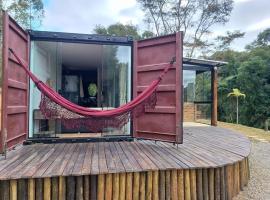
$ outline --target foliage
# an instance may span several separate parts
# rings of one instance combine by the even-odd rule
[[[154,35],[155,34],[150,31],[146,31],[141,34],[143,35],[140,35],[138,28],[138,27],[132,24],[127,24],[125,25],[121,23],[118,23],[110,25],[107,27],[100,25],[96,25],[95,30],[94,28],[94,33],[99,34],[107,35],[126,36],[131,36],[135,39],[143,39],[153,37]]]
[[[251,49],[255,47],[264,47],[269,45],[270,43],[270,28],[268,28],[266,29],[260,33],[258,35],[256,40],[251,44],[247,46],[247,49]]]
[[[231,92],[226,96],[228,97],[232,96],[237,97],[244,97],[245,99],[246,96],[243,92],[242,94],[238,88],[233,88],[233,92]]]
[[[7,10],[12,17],[23,27],[29,29],[34,27],[32,26],[40,26],[41,24],[42,19],[44,16],[44,6],[42,0],[4,0],[3,3],[3,8]]]
[[[227,31],[225,36],[218,36],[216,39],[216,41],[220,44],[216,47],[219,49],[228,49],[232,42],[236,39],[244,37],[245,33],[243,32],[239,32],[241,31],[237,30],[232,32],[228,31]]]
[[[153,27],[157,35],[161,35],[175,32],[179,31],[183,31],[184,39],[184,43],[186,47],[187,52],[187,56],[192,57],[194,54],[196,49],[201,49],[201,50],[210,45],[207,38],[211,32],[211,28],[215,25],[220,24],[225,24],[229,19],[230,14],[233,8],[233,0],[219,0],[221,1],[213,0],[137,0],[140,4],[145,13],[147,23]]]
[[[270,118],[270,96],[269,98],[270,90],[270,45],[265,44],[253,46],[261,38],[259,34],[257,39],[252,44],[252,48],[249,48],[245,51],[241,52],[237,52],[229,49],[227,50],[217,52],[210,57],[212,59],[227,61],[229,65],[219,68],[219,84],[218,88],[219,104],[218,108],[219,120],[229,122],[234,122],[236,111],[233,104],[228,100],[227,95],[233,88],[238,88],[245,93],[248,94],[245,99],[239,106],[239,122],[245,125],[254,127],[263,128],[266,120]]]

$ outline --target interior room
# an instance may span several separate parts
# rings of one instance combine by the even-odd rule
[[[90,108],[100,109],[102,110],[115,108],[130,101],[131,97],[131,46],[74,43],[39,41],[31,41],[31,71],[35,74],[44,82],[70,101],[78,105]],[[31,81],[30,86],[30,94],[29,127],[29,137],[97,137],[111,135],[126,135],[130,134],[130,125],[128,124],[120,130],[116,130],[110,127],[97,132],[81,129],[75,129],[67,128],[58,120],[46,120],[39,110],[39,105],[41,97],[40,93]]]

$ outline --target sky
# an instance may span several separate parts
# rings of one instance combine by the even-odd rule
[[[141,10],[136,0],[76,0],[78,1],[70,0],[44,0],[45,10],[45,17],[42,25],[39,29],[43,30],[54,31],[84,33],[94,33],[92,31],[96,24],[100,24],[106,26],[117,22],[126,23],[132,23],[138,26],[140,30],[145,30],[145,25],[143,21],[144,17],[144,14]],[[234,4],[234,8],[231,14],[230,21],[225,25],[218,25],[212,28],[213,36],[222,35],[227,31],[239,30],[246,33],[245,37],[237,40],[232,44],[232,48],[239,51],[243,50],[245,46],[251,42],[256,38],[257,34],[270,26],[270,14],[269,10],[270,6],[270,0],[235,0]]]

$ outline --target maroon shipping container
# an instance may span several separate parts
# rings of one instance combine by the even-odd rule
[[[137,41],[132,42],[129,37],[126,37],[133,49],[133,98],[145,89],[160,74],[164,67],[164,63],[169,63],[174,56],[177,59],[173,66],[166,75],[158,88],[157,95],[157,106],[153,110],[147,109],[146,113],[133,120],[133,131],[132,136],[136,138],[160,140],[169,142],[182,143],[182,81],[182,33],[175,34]],[[11,147],[26,140],[28,133],[28,122],[29,100],[28,92],[29,84],[29,78],[10,53],[8,49],[11,48],[23,59],[26,64],[29,64],[30,40],[29,32],[22,29],[8,14],[4,12],[3,17],[3,55],[2,60],[3,64],[2,103],[1,136],[0,149],[2,149],[5,141],[7,146]],[[82,34],[77,34],[76,37],[69,33],[61,33],[63,37],[57,37],[51,32],[52,37],[54,41],[68,41],[84,43],[92,43],[88,40],[92,40],[95,45],[98,41],[93,39],[92,35]],[[100,36],[98,43],[100,44],[104,43],[111,44],[107,36]],[[122,38],[112,37],[112,41],[117,40],[122,43]],[[41,34],[43,40],[47,39],[46,32]],[[4,142],[5,131],[8,136]],[[96,34],[94,38],[99,38]]]

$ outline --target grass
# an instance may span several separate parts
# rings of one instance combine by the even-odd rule
[[[238,124],[235,124],[223,122],[218,122],[218,126],[221,127],[231,129],[239,132],[245,135],[250,138],[262,141],[266,141],[270,142],[270,131],[265,131],[262,129],[255,128],[242,125]]]

